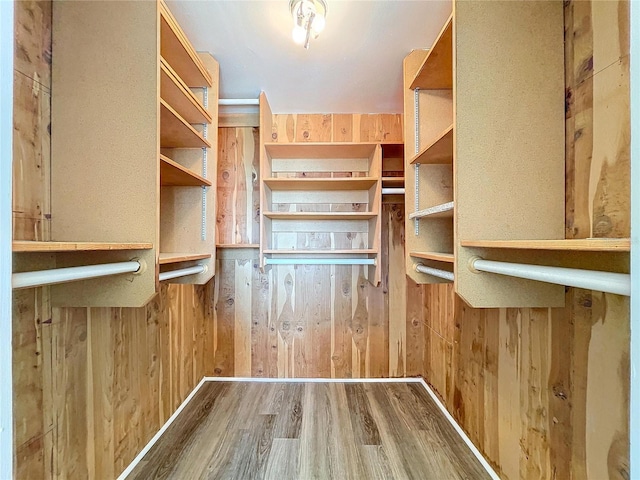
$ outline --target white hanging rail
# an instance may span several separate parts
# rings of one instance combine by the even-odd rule
[[[626,274],[559,267],[534,265],[504,262],[486,260],[477,257],[470,259],[469,268],[474,272],[487,272],[550,283],[622,295],[630,296],[630,275]]]
[[[221,106],[253,106],[251,105],[259,106],[259,99],[219,99],[218,103],[220,107]]]
[[[432,216],[443,213],[452,211],[454,208],[454,201],[430,207],[425,209],[410,213],[409,218],[412,219],[417,219],[422,218],[428,216]]]
[[[414,269],[418,272],[426,274],[451,281],[454,281],[454,273],[444,270],[434,268],[426,266],[420,263],[416,263],[418,264],[414,264]]]
[[[339,258],[335,259],[323,258],[265,258],[265,264],[268,265],[376,265],[376,259],[358,258]]]
[[[137,272],[140,268],[140,263],[136,261],[83,266],[52,269],[36,271],[16,273],[12,274],[12,287],[16,289],[55,284],[119,274]]]
[[[180,269],[163,272],[159,273],[159,281],[165,281],[167,280],[185,276],[198,274],[203,273],[207,271],[206,265],[195,265],[197,266],[188,267]]]
[[[394,195],[404,195],[405,193],[405,188],[392,188],[388,187],[390,188],[382,188],[382,195],[387,195],[385,194]]]

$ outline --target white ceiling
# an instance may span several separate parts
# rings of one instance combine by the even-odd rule
[[[451,11],[451,0],[327,0],[328,8],[326,27],[318,39],[312,40],[309,50],[293,43],[290,33],[293,25],[289,11],[289,0],[218,0],[198,1],[168,0],[167,4],[197,51],[210,51],[220,64],[220,98],[256,98],[262,90],[266,92],[273,113],[402,113],[402,60],[412,49],[429,48]]]

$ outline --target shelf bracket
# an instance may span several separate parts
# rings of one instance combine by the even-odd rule
[[[201,240],[206,242],[206,228],[207,196],[207,187],[202,185],[202,199],[201,222]],[[207,147],[203,148],[202,175],[205,178],[207,178],[207,156],[208,152]],[[208,132],[208,125],[204,123],[203,128],[203,136],[206,140]],[[206,107],[207,90],[205,87],[204,92],[205,105]]]
[[[420,146],[419,123],[419,88],[414,89],[414,108],[415,130],[415,154],[418,154]],[[419,170],[420,164],[416,163],[414,166],[414,175],[415,197],[415,212],[419,212]],[[420,228],[419,223],[419,218],[414,218],[414,233],[418,237]]]

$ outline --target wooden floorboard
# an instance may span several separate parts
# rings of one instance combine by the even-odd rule
[[[269,383],[249,382],[206,382],[130,475],[129,479],[187,478],[256,479],[409,479],[489,479],[489,476],[421,385],[413,383],[286,383],[274,381]]]

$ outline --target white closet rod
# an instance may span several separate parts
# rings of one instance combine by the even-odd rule
[[[270,265],[376,265],[376,259],[358,258],[341,258],[337,259],[321,258],[265,258],[265,264]]]
[[[405,194],[405,188],[382,188],[382,193],[383,195],[388,194]]]
[[[12,287],[16,289],[55,284],[125,273],[130,273],[137,272],[140,268],[140,263],[137,261],[72,267],[17,273],[12,274]]]
[[[454,281],[454,274],[451,272],[426,266],[420,263],[414,265],[414,269],[418,272],[426,274],[451,281]]]
[[[470,259],[469,266],[472,271],[493,273],[550,283],[587,289],[621,295],[630,296],[630,275],[626,274],[559,267],[532,265],[485,260],[478,257]]]
[[[254,105],[259,106],[259,99],[219,99],[218,104],[221,106],[237,106]]]
[[[180,269],[163,272],[159,273],[159,281],[163,281],[180,277],[185,276],[203,273],[207,271],[206,265],[195,265],[197,266],[188,267]]]

